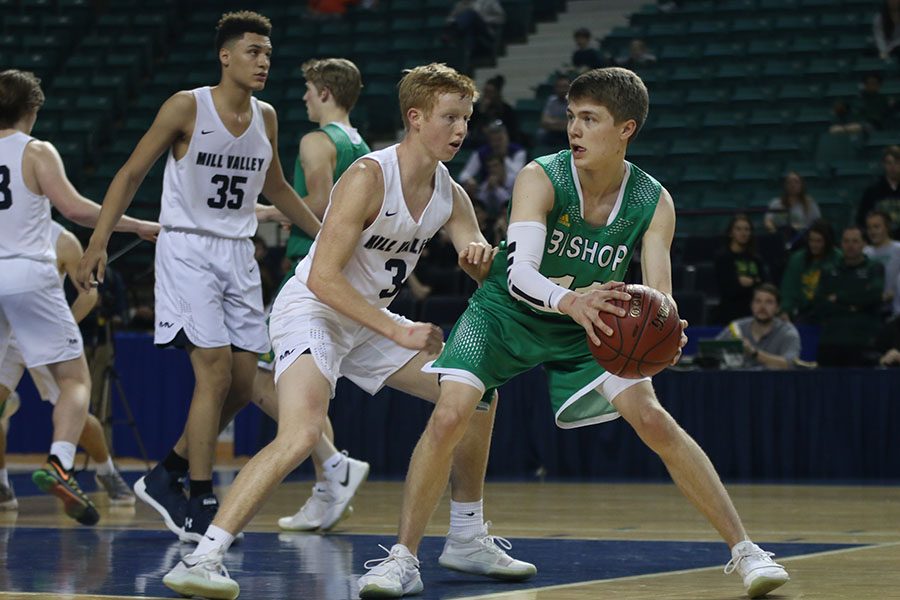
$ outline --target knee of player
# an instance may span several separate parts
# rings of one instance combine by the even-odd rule
[[[438,405],[432,414],[429,424],[432,434],[442,440],[455,443],[461,438],[467,427],[472,413],[459,410],[454,407],[449,407]]]
[[[658,404],[654,403],[641,409],[638,422],[635,424],[642,438],[655,449],[659,449],[677,442],[681,431],[680,427],[664,408]]]
[[[278,445],[278,450],[293,461],[298,463],[308,457],[315,445],[321,437],[322,433],[322,428],[316,426],[308,425],[293,431],[286,431],[280,430],[274,442]]]

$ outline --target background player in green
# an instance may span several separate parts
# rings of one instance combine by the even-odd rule
[[[355,160],[370,152],[369,147],[350,122],[349,114],[359,97],[362,87],[361,73],[353,62],[342,58],[327,58],[308,61],[302,65],[307,90],[303,98],[310,121],[317,123],[319,128],[301,137],[294,173],[294,189],[321,222],[324,217],[333,185]],[[337,451],[333,444],[334,434],[330,419],[326,418],[325,437],[317,446],[312,455],[317,478],[312,494],[305,504],[293,515],[280,518],[278,522],[282,529],[301,531],[332,528],[343,516],[358,486],[364,480],[369,468],[367,463],[352,459]],[[277,418],[277,405],[272,367],[274,357],[271,351],[260,357],[253,395],[254,401],[273,418]],[[281,285],[293,276],[297,263],[308,254],[314,239],[293,224],[285,251],[292,264]],[[341,477],[352,470],[351,485],[330,485],[331,476]],[[265,210],[273,212],[278,211],[273,207]]]
[[[734,506],[707,456],[657,401],[649,378],[628,381],[605,372],[591,357],[585,339],[585,332],[597,343],[612,332],[599,318],[599,311],[625,315],[608,300],[629,298],[616,289],[640,240],[643,283],[671,296],[670,248],[676,220],[672,198],[658,182],[624,159],[627,146],[646,119],[649,102],[646,87],[637,75],[623,68],[590,70],[573,81],[568,96],[568,134],[571,149],[534,160],[518,175],[512,200],[505,270],[501,254],[495,260],[489,277],[454,328],[441,356],[430,369],[442,373],[440,398],[413,455],[406,480],[397,549],[360,579],[360,597],[389,597],[408,580],[419,576],[415,555],[429,519],[446,486],[452,454],[481,398],[516,375],[542,363],[546,369],[558,426],[575,427],[623,416],[646,444],[660,456],[680,490],[712,524],[733,551],[725,572],[739,571],[749,595],[757,598],[789,580],[787,572],[749,539]]]

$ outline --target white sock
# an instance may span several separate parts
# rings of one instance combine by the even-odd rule
[[[483,499],[476,502],[458,502],[451,500],[450,519],[450,528],[449,533],[457,537],[470,538],[482,532],[483,526]]]
[[[340,452],[336,452],[323,463],[323,472],[326,479],[331,480],[336,476],[339,477],[343,475],[343,469],[339,474],[338,470],[345,462],[346,455]]]
[[[50,454],[55,455],[59,460],[64,469],[69,470],[73,469],[76,450],[76,445],[70,442],[60,441],[51,443]]]
[[[111,474],[115,471],[115,467],[112,460],[111,456],[108,456],[107,462],[101,463],[95,463],[95,470],[96,474],[102,476]]]
[[[0,485],[4,486],[9,487],[8,471],[5,467],[0,470]]]
[[[226,531],[214,525],[210,525],[201,539],[197,547],[191,554],[195,556],[199,556],[207,554],[219,548],[223,548],[224,552],[228,549],[236,536],[230,534]]]

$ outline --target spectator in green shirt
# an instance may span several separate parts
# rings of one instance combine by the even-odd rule
[[[822,218],[811,225],[806,235],[805,247],[793,252],[789,257],[781,283],[781,305],[784,317],[797,323],[808,321],[813,307],[813,302],[819,283],[822,271],[839,263],[843,257],[841,251],[835,247],[834,233],[830,224]]]
[[[877,363],[878,354],[874,347],[874,341],[881,324],[879,313],[884,283],[884,266],[868,258],[863,251],[864,243],[862,230],[856,224],[844,229],[841,242],[843,259],[832,267],[823,269],[814,301],[814,315],[821,327],[818,354],[818,363],[824,366],[861,366]]]

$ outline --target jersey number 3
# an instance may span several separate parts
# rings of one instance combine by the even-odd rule
[[[0,210],[9,209],[12,205],[12,193],[10,189],[10,169],[5,165],[0,165]]]
[[[391,283],[393,287],[379,291],[379,298],[391,298],[399,292],[400,287],[404,281],[406,276],[407,266],[405,261],[400,259],[391,259],[385,262],[385,269],[394,273]]]
[[[229,178],[227,175],[218,174],[211,177],[211,183],[218,185],[216,192],[217,196],[206,199],[208,206],[212,208],[219,209],[227,208],[236,210],[242,207],[244,196],[244,190],[238,186],[247,182],[247,177],[239,176],[233,176]]]

